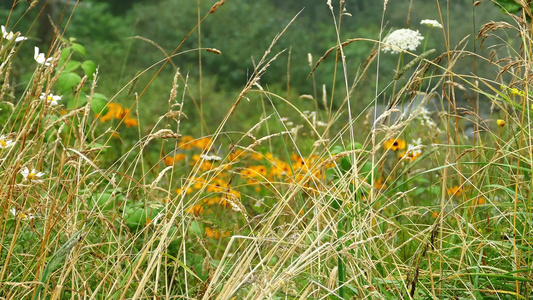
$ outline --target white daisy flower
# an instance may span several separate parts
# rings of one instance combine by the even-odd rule
[[[443,26],[437,21],[435,20],[425,19],[420,22],[421,25],[427,25],[428,27],[435,28],[443,28]]]
[[[41,100],[46,101],[47,104],[54,106],[54,105],[58,105],[58,101],[60,101],[62,97],[62,96],[55,95],[51,94],[46,95],[45,93],[42,93],[40,97]]]
[[[34,58],[36,62],[40,64],[44,64],[46,66],[50,66],[50,62],[52,59],[51,57],[47,58],[45,58],[45,53],[40,53],[38,46],[33,49],[35,50],[34,54]]]
[[[26,180],[34,182],[43,182],[43,180],[39,179],[45,174],[42,172],[37,172],[37,170],[33,169],[32,168],[31,173],[27,167],[26,167],[19,173],[23,176],[24,180]]]
[[[26,214],[22,212],[18,212],[15,208],[11,208],[10,211],[15,217],[19,216],[22,220],[29,220],[34,219],[34,218],[33,214],[30,213]]]
[[[1,25],[0,27],[2,32],[3,38],[4,38],[10,41],[14,39],[12,38],[15,38],[15,42],[19,42],[22,41],[27,40],[27,37],[22,36],[18,33],[8,32],[7,31],[4,25]]]
[[[413,52],[419,46],[424,38],[419,32],[418,30],[404,29],[399,29],[394,31],[386,37],[383,41],[384,46],[382,48],[382,52],[389,52],[393,54],[401,52],[408,50]]]
[[[14,145],[15,143],[14,141],[6,139],[5,135],[1,135],[0,138],[0,149],[5,149],[10,147]]]

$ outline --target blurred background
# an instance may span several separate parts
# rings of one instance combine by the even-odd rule
[[[167,111],[169,94],[177,67],[184,77],[188,75],[188,89],[184,109],[188,117],[181,129],[189,134],[208,134],[213,131],[246,83],[254,68],[276,35],[297,15],[296,19],[274,47],[270,56],[285,50],[270,67],[259,83],[262,87],[286,98],[303,109],[315,110],[316,102],[300,95],[310,95],[315,99],[322,99],[322,87],[325,86],[329,99],[333,88],[335,92],[331,105],[336,108],[345,97],[341,64],[336,67],[334,53],[321,63],[311,79],[307,79],[310,72],[309,53],[313,64],[330,48],[337,44],[335,25],[326,1],[287,0],[229,0],[214,13],[210,14],[177,51],[182,53],[172,59],[173,64],[167,64],[139,101],[141,124],[150,125]],[[87,49],[86,56],[99,66],[98,92],[126,105],[133,103],[132,94],[118,93],[136,74],[165,59],[165,53],[170,54],[207,13],[216,0],[86,0],[82,1],[52,0],[38,2],[20,1],[5,0],[0,3],[0,18],[9,30],[18,31],[31,39],[22,45],[20,51],[29,55],[15,67],[16,88],[23,91],[34,67],[32,47],[49,48],[54,34],[54,26],[58,25],[65,39],[73,38]],[[442,30],[419,25],[422,19],[434,19],[450,27],[450,47],[454,48],[466,36],[461,48],[476,52],[488,57],[504,42],[512,44],[513,36],[501,36],[485,43],[482,50],[474,40],[480,27],[491,20],[502,20],[508,18],[493,4],[485,0],[474,9],[471,0],[456,0],[449,4],[441,0],[440,13],[435,1],[409,0],[391,0],[388,4],[384,17],[384,36],[392,30],[406,27],[420,31],[424,38],[423,49],[417,49],[417,55],[430,48],[437,49],[435,57],[446,51]],[[375,40],[379,37],[383,3],[375,0],[346,0],[347,10],[340,21],[341,41],[353,38],[367,38]],[[350,84],[360,71],[360,67],[376,45],[372,42],[358,41],[344,47],[348,66],[348,79]],[[351,96],[356,115],[374,99],[376,78],[375,61]],[[240,114],[232,129],[244,131],[257,122],[262,110],[259,101],[242,104],[249,115]],[[391,82],[399,62],[399,56],[383,52],[380,63],[380,90]],[[136,83],[133,91],[141,93],[161,65],[157,65],[142,75]],[[461,74],[473,74],[472,56],[455,66],[455,72]],[[485,77],[496,78],[496,70],[491,70],[487,63],[479,62],[475,71]],[[219,49],[223,55],[189,50],[200,47]],[[337,24],[339,20],[338,3],[333,2]],[[378,101],[387,103],[386,89]],[[205,123],[195,121],[200,113],[204,117]],[[189,98],[198,104],[187,103]]]

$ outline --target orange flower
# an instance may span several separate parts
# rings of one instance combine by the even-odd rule
[[[212,205],[221,203],[222,199],[219,197],[215,197],[211,198],[207,198],[202,201],[207,205],[212,206]]]
[[[165,165],[170,166],[174,164],[174,158],[171,156],[166,156],[164,159],[164,161]]]
[[[121,105],[116,103],[109,103],[108,102],[107,107],[108,110],[106,114],[102,116],[98,115],[99,118],[101,122],[106,122],[112,119],[114,119],[113,118],[115,114],[115,110],[121,108]]]
[[[204,210],[203,206],[199,204],[196,204],[190,207],[186,210],[186,213],[192,214],[197,216],[203,213],[204,211]]]
[[[174,191],[178,194],[181,194],[183,192],[184,188],[179,188]],[[193,191],[194,190],[190,187],[187,188],[185,193],[188,194],[192,193]]]
[[[228,160],[229,162],[233,162],[242,157],[243,155],[244,157],[244,151],[238,149],[228,155]]]
[[[381,190],[385,188],[386,188],[386,184],[384,183],[382,178],[380,178],[374,182],[374,188],[378,189],[376,190]]]
[[[178,144],[179,147],[183,149],[188,150],[192,149],[193,145],[192,141],[195,139],[191,136],[183,136]]]
[[[210,192],[222,192],[228,189],[229,188],[229,184],[225,182],[226,181],[220,179],[216,179],[207,186],[207,191]]]
[[[205,227],[205,233],[207,237],[218,239],[219,238],[219,234],[217,230],[212,229],[209,227]]]
[[[257,177],[266,176],[266,172],[267,170],[265,166],[260,165],[258,166],[251,166],[248,168],[241,170],[240,174],[244,177]]]
[[[402,150],[406,148],[406,143],[404,140],[398,139],[390,139],[384,143],[384,148],[388,150],[396,151],[398,150]]]
[[[272,176],[278,176],[291,174],[291,166],[288,164],[280,160],[277,160],[277,159],[273,161],[273,166],[271,167],[270,172]]]
[[[457,186],[455,186],[451,188],[447,188],[447,194],[450,195],[454,195],[458,197],[461,196],[462,192],[462,188],[456,185]]]
[[[192,179],[194,183],[193,184],[193,188],[198,190],[202,188],[205,184],[206,183],[205,179],[198,177]]]
[[[403,159],[411,161],[411,162],[418,158],[421,155],[422,151],[417,149],[410,149],[406,151],[402,151],[398,153],[398,157],[401,159]]]
[[[297,170],[298,169],[304,168],[308,166],[308,164],[303,158],[299,157],[295,161],[294,159],[293,168]]]
[[[124,120],[124,124],[128,127],[134,127],[139,125],[139,123],[137,119],[131,118],[125,118]]]
[[[212,143],[213,143],[211,139],[207,137],[203,137],[205,138],[196,139],[198,140],[193,141],[193,146],[198,148],[202,150],[207,150],[211,147]]]
[[[174,155],[173,159],[175,160],[173,161],[181,161],[185,160],[186,156],[186,155],[182,153],[177,153],[179,154]]]
[[[105,115],[101,116],[97,115],[99,118],[101,122],[106,122],[112,119],[123,119],[125,125],[128,127],[138,126],[139,124],[138,120],[130,117],[130,110],[123,107],[120,104],[116,103],[108,103],[107,106],[108,111]]]
[[[205,227],[205,230],[206,236],[211,238],[218,239],[226,237],[229,237],[230,233],[231,232],[227,231],[221,233],[217,230],[216,229],[212,229],[209,227]]]
[[[437,218],[439,214],[439,212],[437,211],[433,211],[432,213],[432,217],[435,218]]]
[[[227,198],[234,197],[238,199],[240,198],[241,194],[239,191],[229,189],[223,192],[225,192],[225,197]]]
[[[485,198],[481,197],[480,196],[477,200],[477,205],[482,205],[486,203],[486,202]]]
[[[263,159],[263,155],[261,153],[257,153],[255,152],[251,154],[250,158],[254,160],[261,160]]]

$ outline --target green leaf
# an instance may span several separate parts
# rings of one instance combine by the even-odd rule
[[[203,233],[203,231],[201,227],[197,221],[192,221],[189,228],[190,232],[198,236],[201,236]]]
[[[78,95],[74,96],[68,96],[64,97],[67,99],[67,109],[73,109],[78,108],[87,103],[87,98],[85,93],[84,92],[80,92]]]
[[[340,164],[343,170],[345,171],[349,171],[351,169],[352,165],[349,158],[347,157],[343,157],[340,162]]]
[[[91,103],[91,110],[92,110],[94,114],[106,114],[108,109],[107,110],[106,104],[107,106],[108,101],[107,97],[104,95],[99,93],[95,93],[92,98]]]
[[[343,150],[342,146],[337,145],[333,147],[331,151],[332,154],[335,155],[340,153],[344,151],[344,148]]]
[[[80,62],[76,61],[68,61],[65,66],[63,72],[70,72],[76,70],[81,64]]]
[[[86,56],[86,52],[85,48],[81,45],[76,43],[73,43],[72,46],[73,51],[77,52],[84,56],[84,57]]]
[[[59,77],[56,84],[57,84],[57,88],[60,92],[60,94],[68,94],[68,93],[72,92],[73,88],[77,87],[77,85],[81,82],[81,78],[78,74],[70,72],[63,72]]]
[[[58,68],[60,69],[65,63],[68,59],[72,50],[70,47],[67,47],[62,49],[60,58],[58,64]]]
[[[96,65],[93,61],[89,60],[85,60],[81,65],[82,70],[83,69],[85,74],[89,79],[93,79],[93,77],[96,71]]]

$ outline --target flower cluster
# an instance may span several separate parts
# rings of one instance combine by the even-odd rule
[[[120,104],[116,103],[108,103],[107,106],[108,110],[106,114],[102,116],[98,116],[101,122],[106,122],[112,119],[116,119],[123,120],[123,123],[128,127],[138,126],[139,124],[137,119],[133,118],[131,118],[130,114],[130,110],[121,106]]]
[[[399,29],[394,31],[386,37],[383,41],[384,46],[382,48],[382,52],[389,52],[393,54],[409,50],[410,51],[414,51],[420,44],[424,37],[420,34],[418,30],[404,29]]]
[[[435,28],[443,28],[443,26],[437,21],[435,20],[425,19],[420,22],[421,25],[427,25],[428,27]]]

